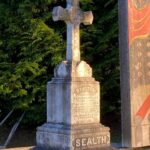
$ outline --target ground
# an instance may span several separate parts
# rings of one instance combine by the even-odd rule
[[[20,125],[17,130],[15,134],[10,142],[10,145],[9,143],[8,148],[14,148],[12,149],[19,147],[28,147],[36,145],[36,127],[27,128],[23,127]],[[120,143],[121,141],[121,131],[120,124],[121,124],[118,118],[112,117],[112,114],[108,115],[108,113],[106,117],[102,117],[105,118],[102,120],[103,124],[104,124],[110,127],[111,129],[111,139],[113,143]],[[6,127],[0,126],[0,145],[4,145],[5,142],[11,130],[11,127]],[[23,149],[18,149],[21,150],[25,150]],[[105,119],[106,118],[108,119]]]
[[[8,146],[8,148],[19,147],[21,147],[32,146],[36,144],[35,136],[36,132],[36,129],[35,128],[31,129],[23,128],[18,128],[18,129],[10,142]],[[4,127],[0,127],[0,145],[4,145],[5,142],[8,136],[11,129],[12,128],[6,127],[8,128]]]

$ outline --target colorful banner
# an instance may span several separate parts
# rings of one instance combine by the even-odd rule
[[[150,145],[150,91],[150,0],[128,0],[128,34],[129,48],[130,60],[129,58],[130,64],[130,74],[131,96],[131,100],[132,120],[132,124],[135,126],[132,131],[135,137],[133,139],[134,142],[137,147]]]

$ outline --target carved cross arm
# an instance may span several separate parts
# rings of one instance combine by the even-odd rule
[[[58,20],[66,21],[70,20],[70,16],[68,11],[62,7],[60,6],[56,7],[53,8],[52,16],[54,21],[60,21]]]
[[[93,11],[86,11],[88,12],[83,12],[82,24],[83,23],[85,25],[91,25],[93,22],[93,17],[94,19],[92,12]]]

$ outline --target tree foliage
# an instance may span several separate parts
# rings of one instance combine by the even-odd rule
[[[84,0],[82,4],[84,9],[87,10],[93,10],[94,16],[94,22],[91,28],[91,26],[90,26],[82,28],[82,46],[83,58],[92,65],[94,76],[101,84],[101,103],[102,113],[105,113],[113,111],[119,112],[120,108],[120,93],[119,88],[120,90],[119,83],[119,60],[118,39],[118,11],[117,0],[107,0],[109,1],[103,0]]]
[[[28,121],[33,119],[32,115],[35,113],[37,115],[45,111],[40,106],[45,104],[46,90],[46,84],[48,80],[50,80],[53,75],[53,70],[54,66],[65,58],[65,37],[66,28],[64,23],[60,21],[55,24],[52,20],[52,8],[57,5],[61,5],[65,7],[65,0],[1,0],[0,3],[0,109],[2,112],[14,108],[27,110],[28,112],[32,113],[31,117],[28,117]],[[94,77],[101,82],[102,107],[105,113],[111,111],[118,110],[119,98],[119,71],[118,48],[118,37],[117,0],[80,0],[81,6],[83,10],[92,10],[94,14],[94,22],[92,26],[86,26],[81,25],[81,47],[82,59],[86,60],[93,68]],[[40,117],[35,117],[35,122],[40,120]]]

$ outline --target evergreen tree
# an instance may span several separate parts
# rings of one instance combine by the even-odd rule
[[[30,114],[26,120],[28,122],[31,120],[36,122],[40,122],[42,118],[42,113],[46,108],[40,106],[44,106],[46,97],[46,84],[48,80],[50,80],[53,75],[54,66],[65,58],[66,25],[63,21],[55,22],[52,21],[52,8],[57,5],[66,6],[66,0],[20,0],[22,1],[14,0],[1,0],[0,3],[0,109],[2,112],[14,108],[27,110]],[[94,22],[92,26],[85,26],[81,25],[81,53],[82,59],[88,62],[92,66],[94,77],[101,82],[101,96],[103,112],[105,113],[115,111],[119,111],[120,96],[119,91],[119,72],[118,28],[117,5],[117,0],[80,0],[81,7],[84,11],[92,10],[94,15]]]
[[[37,112],[40,114],[41,103],[44,104],[45,100],[46,91],[45,90],[47,81],[52,77],[54,65],[55,65],[61,61],[65,49],[64,44],[62,37],[47,24],[51,16],[49,9],[49,5],[53,2],[49,1],[45,2],[40,1],[36,1],[32,2],[27,0],[21,1],[10,0],[8,1],[1,1],[0,4],[0,102],[0,109],[4,111],[5,110],[13,108],[20,109],[31,110],[37,114],[31,119],[39,119]],[[34,117],[37,116],[38,118]]]
[[[101,105],[102,110],[101,110],[103,114],[115,111],[116,112],[120,113],[120,87],[119,80],[120,82],[119,75],[119,66],[118,33],[118,9],[117,0],[107,0],[109,1],[103,0],[81,0],[83,9],[88,10],[92,10],[94,15],[94,22],[92,26],[83,27],[81,32],[82,38],[82,55],[85,60],[90,63],[93,69],[94,75],[94,76],[101,84],[101,101],[102,107]]]

